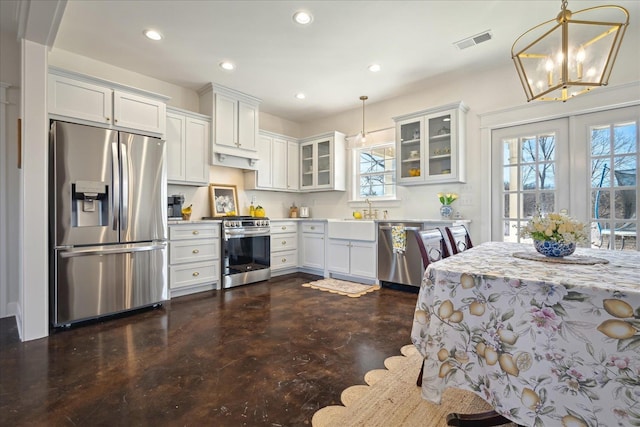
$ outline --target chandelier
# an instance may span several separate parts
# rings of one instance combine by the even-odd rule
[[[535,100],[565,101],[570,98],[587,92],[598,86],[606,87],[629,20],[628,11],[623,7],[611,5],[593,7],[573,13],[567,9],[568,0],[563,0],[561,11],[556,18],[542,23],[532,28],[520,36],[513,44],[511,53],[528,101]]]

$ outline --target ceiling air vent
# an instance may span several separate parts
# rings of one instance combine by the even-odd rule
[[[461,50],[465,49],[469,47],[474,46],[481,43],[492,39],[492,35],[489,29],[483,32],[456,42],[454,44]]]

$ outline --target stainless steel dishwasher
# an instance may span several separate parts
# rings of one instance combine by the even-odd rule
[[[413,234],[413,230],[423,230],[423,224],[419,222],[380,222],[378,225],[378,266],[377,277],[380,282],[388,282],[392,283],[420,287],[423,274],[421,254],[416,240]],[[400,226],[404,227],[406,234],[406,246],[404,252],[397,251],[393,251],[392,226]]]

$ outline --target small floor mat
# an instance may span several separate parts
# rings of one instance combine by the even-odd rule
[[[303,284],[302,286],[347,296],[355,298],[380,289],[380,286],[376,285],[369,285],[329,278]]]

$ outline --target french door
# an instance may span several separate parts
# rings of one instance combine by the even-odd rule
[[[575,218],[591,224],[591,246],[599,248],[639,250],[636,240],[639,208],[636,202],[639,196],[637,183],[639,156],[640,105],[493,130],[492,138],[492,240],[505,241],[521,241],[517,230],[528,221],[536,211],[549,212],[565,211]]]
[[[520,242],[518,230],[529,221],[536,211],[549,212],[568,209],[569,193],[569,171],[566,165],[568,161],[568,119],[561,119],[495,130],[492,135],[492,231],[492,240]]]
[[[591,241],[593,247],[613,249],[638,250],[637,238],[638,208],[637,168],[639,160],[639,137],[640,107],[636,106],[577,116],[573,127],[577,144],[575,151],[577,159],[587,159],[582,165],[574,165],[576,177],[583,183],[583,188],[576,188],[580,197],[576,201],[576,205],[588,212],[587,218],[591,224]]]

